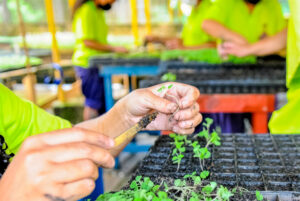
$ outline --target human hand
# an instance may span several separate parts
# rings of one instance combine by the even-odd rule
[[[230,42],[226,42],[218,46],[218,51],[219,55],[223,58],[227,58],[229,54],[230,55],[233,55],[239,57],[243,57],[251,55],[251,45],[249,44],[243,44],[243,45]]]
[[[98,178],[98,166],[109,168],[114,167],[114,159],[106,149],[113,147],[113,140],[105,136],[95,132],[77,128],[72,128],[34,136],[27,138],[23,144],[19,152],[14,158],[4,174],[0,181],[0,190],[1,200],[10,201],[22,200],[41,201],[62,201],[77,200],[90,194],[93,190],[95,186],[94,180]]]
[[[166,41],[165,46],[166,44],[167,49],[183,49],[184,47],[182,43],[182,40],[177,38],[173,39],[171,39]]]
[[[136,90],[117,103],[117,106],[131,126],[136,123],[144,116],[154,110],[159,112],[159,113],[156,119],[148,125],[146,129],[151,130],[171,130],[174,132],[182,134],[189,134],[193,133],[196,126],[202,121],[202,117],[199,111],[199,104],[196,102],[199,97],[200,93],[195,87],[189,85],[178,83],[170,82],[148,88]],[[165,90],[159,93],[159,90],[161,86],[166,86]],[[171,85],[173,85],[170,89],[166,89]]]
[[[147,45],[149,43],[156,42],[158,38],[156,36],[152,35],[147,35],[144,40],[144,45]]]
[[[121,47],[116,46],[118,47],[113,47],[113,52],[118,53],[125,53],[123,54],[128,53],[128,49],[125,48],[120,46]]]

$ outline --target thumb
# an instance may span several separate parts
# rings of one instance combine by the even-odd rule
[[[149,91],[148,91],[145,97],[145,106],[149,108],[150,109],[156,110],[156,111],[167,114],[174,113],[178,107],[179,106],[175,103],[163,98],[156,95]]]

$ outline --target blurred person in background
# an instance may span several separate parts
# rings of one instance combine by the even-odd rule
[[[236,44],[243,45],[252,44],[261,40],[267,37],[275,35],[286,29],[286,21],[284,18],[281,6],[278,0],[216,0],[203,22],[202,25],[203,30],[211,36],[215,38],[220,42],[230,42]],[[222,45],[218,46],[222,48]]]
[[[278,0],[216,0],[210,9],[202,23],[202,29],[209,35],[217,40],[218,52],[221,57],[226,59],[229,54],[229,49],[225,49],[224,47],[234,47],[232,46],[244,47],[244,52],[239,49],[235,49],[235,55],[241,57],[248,56],[245,52],[250,50],[245,50],[252,44],[261,41],[261,43],[265,43],[264,41],[274,40],[278,37],[282,38],[286,33],[287,22],[284,18],[281,6]],[[244,121],[246,119],[250,119],[249,114],[221,114],[211,118],[213,118],[217,124],[221,125],[222,130],[228,133],[235,132],[245,132]],[[269,48],[271,53],[275,53],[274,50],[278,51],[284,48],[285,39],[279,44],[271,44]],[[230,53],[234,53],[232,48]]]
[[[115,0],[77,0],[73,9],[73,24],[72,24],[76,39],[75,48],[73,55],[72,62],[75,67],[77,75],[82,80],[82,91],[86,99],[83,117],[86,120],[96,117],[105,112],[105,102],[104,95],[103,78],[99,77],[98,68],[93,66],[89,66],[88,62],[90,57],[109,52],[124,53],[128,51],[123,47],[116,47],[109,45],[107,41],[108,27],[105,21],[105,12],[111,8]]]
[[[215,40],[203,31],[201,27],[201,24],[207,13],[212,4],[212,0],[188,0],[181,3],[186,3],[193,7],[191,13],[183,26],[183,29],[181,34],[181,38],[173,38],[163,37],[152,35],[146,36],[145,41],[146,44],[151,42],[156,43],[160,43],[164,45],[169,49],[193,49],[212,48],[216,48]]]
[[[263,56],[273,54],[287,47],[287,56],[286,85],[288,89],[287,96],[288,103],[280,109],[274,112],[273,113],[269,123],[269,129],[272,134],[300,134],[300,126],[299,122],[300,116],[300,17],[299,13],[300,5],[300,1],[296,0],[289,0],[290,12],[290,16],[288,30],[286,29],[275,35],[270,37],[268,37],[253,44],[238,44],[230,42],[223,43],[222,54],[227,55],[235,55],[241,57],[249,55]]]

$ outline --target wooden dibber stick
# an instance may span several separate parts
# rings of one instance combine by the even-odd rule
[[[136,133],[144,129],[145,128],[157,117],[158,113],[159,112],[155,112],[150,114],[149,114],[145,116],[137,123],[132,127],[130,128],[126,131],[114,139],[115,143],[115,146],[118,146],[122,144],[128,139],[130,139],[136,135]]]

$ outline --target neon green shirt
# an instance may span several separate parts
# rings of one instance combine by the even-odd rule
[[[191,13],[183,27],[182,36],[183,44],[186,46],[194,46],[204,44],[204,43],[214,41],[214,39],[204,32],[201,27],[202,22],[212,4],[211,0],[202,0],[200,4],[196,7],[193,8]]]
[[[32,103],[21,99],[8,89],[4,85],[0,84],[0,134],[4,137],[8,147],[7,154],[16,153],[20,147],[23,141],[28,137],[33,135],[60,129],[66,128],[70,128],[71,124],[67,121],[55,116],[51,115],[45,111],[39,108]]]
[[[83,4],[75,13],[72,26],[74,31],[76,40],[75,45],[74,53],[72,59],[73,65],[79,66],[87,68],[88,66],[88,61],[90,57],[103,53],[103,52],[99,51],[89,48],[84,45],[84,40],[94,40],[101,44],[107,44],[107,39],[108,29],[107,25],[105,21],[104,11],[102,9],[98,9],[95,5],[93,1],[89,1]]]
[[[286,22],[283,16],[283,13],[280,5],[277,0],[262,0],[256,5],[251,13],[250,13],[246,3],[242,0],[216,0],[212,7],[209,11],[207,15],[206,19],[211,19],[215,20],[219,22],[228,28],[242,35],[251,43],[257,42],[265,33],[268,37],[274,35],[282,30],[286,27]]]
[[[269,127],[272,134],[300,134],[300,16],[299,12],[300,8],[300,0],[289,0],[291,15],[289,22],[288,34],[287,57],[287,85],[288,89],[287,96],[288,101],[286,105],[281,108],[280,110],[273,112],[272,116],[269,123]]]

